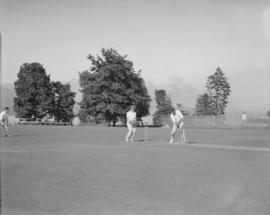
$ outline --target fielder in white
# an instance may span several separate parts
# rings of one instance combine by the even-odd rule
[[[133,142],[135,133],[136,131],[135,126],[136,120],[136,116],[135,107],[133,104],[130,108],[130,111],[127,112],[126,116],[128,132],[125,139],[127,143],[128,142]]]
[[[8,122],[8,115],[9,109],[10,108],[6,107],[5,106],[4,111],[3,110],[0,114],[0,123],[1,127],[3,127],[5,131],[6,134],[5,135],[6,137],[9,136],[8,127],[7,128]]]
[[[174,140],[175,135],[178,128],[179,128],[180,132],[181,143],[184,144],[185,142],[185,138],[184,125],[183,121],[184,117],[179,108],[177,107],[178,108],[174,109],[170,116],[173,124],[173,127],[171,133],[171,137],[170,144],[172,144]]]

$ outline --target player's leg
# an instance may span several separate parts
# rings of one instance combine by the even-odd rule
[[[4,122],[1,122],[1,125],[4,129],[6,134],[5,135],[5,136],[9,136],[9,132],[7,126]]]
[[[134,136],[136,131],[136,128],[134,127],[132,127],[132,131],[131,142],[135,141],[134,140]]]
[[[132,125],[131,127],[130,123],[127,123],[128,132],[125,138],[126,142],[129,142],[129,139],[132,134]]]
[[[171,135],[170,144],[173,143],[176,132],[177,127],[176,124],[173,124],[173,129],[172,127]]]

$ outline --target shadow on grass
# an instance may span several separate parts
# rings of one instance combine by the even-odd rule
[[[5,138],[16,137],[32,137],[36,136],[36,137],[40,135],[36,135],[22,134],[13,134]]]
[[[138,139],[140,140],[136,140],[136,142],[144,142],[158,140],[156,139]]]
[[[198,144],[200,142],[194,141],[187,141],[187,144]]]
[[[166,141],[166,139],[150,138],[146,139],[140,139],[135,141],[138,142],[147,142],[152,141],[150,142],[155,141]]]

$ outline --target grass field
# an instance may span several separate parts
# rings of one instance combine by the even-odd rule
[[[125,144],[123,140],[126,133],[126,128],[61,127],[48,127],[17,126],[9,128],[13,136],[7,138],[1,137],[1,198],[3,215],[133,215],[229,215],[270,215],[270,131],[265,129],[246,130],[242,129],[194,129],[186,130],[188,145],[168,145],[170,129],[160,128],[138,129],[135,143],[131,145]]]

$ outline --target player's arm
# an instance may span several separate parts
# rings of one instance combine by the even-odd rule
[[[182,131],[183,127],[183,125],[184,121],[183,123],[184,117],[184,116],[180,110],[180,117],[181,119],[179,123],[179,127]]]
[[[170,115],[172,123],[175,124],[176,124],[175,118],[174,118],[172,114]]]
[[[182,120],[183,122],[184,116],[180,110],[179,109],[179,114],[181,119],[180,122],[181,124]]]

